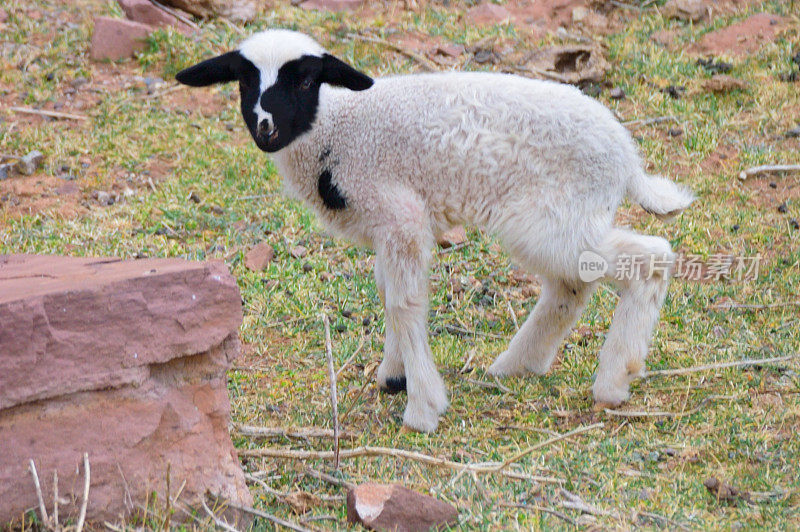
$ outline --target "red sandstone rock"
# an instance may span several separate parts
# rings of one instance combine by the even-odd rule
[[[349,11],[358,9],[364,4],[364,0],[305,0],[300,6],[301,8],[309,10],[332,11],[336,12],[343,11]]]
[[[104,60],[118,60],[132,56],[135,52],[144,50],[146,45],[145,40],[153,31],[153,27],[142,23],[121,19],[106,17],[95,17],[94,22],[94,28],[90,48],[90,58],[95,61]]]
[[[196,263],[176,259],[118,260],[20,255],[0,256],[0,450],[0,526],[19,519],[27,509],[36,507],[36,496],[27,466],[29,459],[34,459],[51,512],[53,471],[58,471],[60,495],[69,501],[60,507],[61,522],[76,516],[84,475],[76,469],[85,451],[92,465],[88,519],[114,521],[145,504],[149,494],[156,491],[164,502],[168,468],[173,498],[182,484],[180,501],[195,506],[207,491],[244,505],[253,503],[228,434],[229,410],[225,371],[239,351],[238,328],[241,321],[241,301],[236,283],[222,263]]]
[[[389,485],[370,483],[364,483],[349,491],[347,498],[347,516],[350,523],[359,523],[372,530],[400,532],[421,532],[456,524],[458,520],[458,510],[451,505],[432,497],[415,492],[400,485]]]
[[[255,17],[256,11],[256,4],[255,0],[163,0],[163,3],[182,10],[202,18],[208,18],[216,16],[222,16],[236,22],[246,22],[251,20]]]
[[[245,266],[252,271],[260,272],[264,270],[273,259],[275,254],[274,250],[267,242],[261,242],[249,250],[244,257]]]
[[[466,19],[469,23],[477,25],[491,25],[507,23],[511,20],[512,16],[511,12],[503,6],[489,2],[472,7],[466,11]]]
[[[192,28],[171,14],[158,7],[148,0],[118,0],[119,5],[125,13],[127,18],[133,21],[157,27],[173,27],[184,34],[188,34],[192,32]]]

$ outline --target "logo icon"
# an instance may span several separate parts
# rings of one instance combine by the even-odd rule
[[[585,282],[593,282],[603,277],[608,270],[608,263],[602,256],[592,251],[583,251],[579,257],[579,278]]]

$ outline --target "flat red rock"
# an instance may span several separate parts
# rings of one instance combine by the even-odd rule
[[[239,352],[238,330],[242,317],[240,294],[235,281],[223,263],[160,259],[130,260],[27,255],[1,255],[0,260],[0,466],[0,523],[11,523],[37,504],[28,465],[33,458],[51,512],[53,472],[58,471],[60,496],[68,501],[60,507],[61,522],[75,518],[82,491],[83,473],[77,469],[84,453],[89,455],[91,478],[88,518],[93,521],[115,521],[145,504],[150,493],[157,492],[164,503],[168,467],[173,497],[181,485],[181,502],[196,506],[207,491],[246,505],[252,501],[228,433],[229,409],[225,372]]]

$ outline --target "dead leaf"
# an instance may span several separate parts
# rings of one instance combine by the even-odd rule
[[[716,476],[711,476],[704,481],[704,485],[708,490],[718,501],[735,502],[741,499],[742,500],[749,501],[749,493],[740,491],[735,487],[725,482],[720,480]]]
[[[532,70],[566,83],[575,84],[590,82],[599,83],[603,81],[608,70],[609,66],[599,47],[588,45],[566,45],[564,46],[554,46],[535,52],[529,57],[527,64]]]
[[[315,495],[308,492],[301,491],[297,491],[291,493],[284,498],[285,502],[290,505],[297,514],[302,514],[307,512],[321,504],[321,499]]]
[[[748,87],[748,83],[732,76],[721,74],[716,74],[709,79],[703,82],[703,87],[707,90],[713,92],[725,92],[733,90],[746,90]]]

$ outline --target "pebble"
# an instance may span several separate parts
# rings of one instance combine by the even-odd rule
[[[40,151],[35,150],[30,152],[18,161],[16,167],[17,171],[25,175],[29,175],[33,174],[43,161],[43,155]]]
[[[308,273],[312,271],[313,269],[313,267],[311,263],[307,262],[305,262],[302,267],[303,272]]]
[[[291,256],[296,259],[304,257],[307,253],[308,252],[307,248],[301,245],[299,245],[291,248],[290,253]]]
[[[800,125],[797,126],[787,131],[784,136],[787,138],[795,138],[800,137]]]
[[[786,203],[782,203],[782,204],[778,206],[777,211],[782,214],[785,214],[788,210]]]
[[[790,219],[789,223],[793,230],[794,229],[795,230],[800,229],[800,223],[797,219],[793,218],[794,219]]]
[[[669,136],[673,137],[677,137],[682,135],[683,134],[683,130],[679,128],[670,128],[668,132]]]
[[[70,82],[71,86],[76,89],[80,88],[80,87],[89,83],[88,79],[84,77],[78,77],[74,79]]]
[[[13,174],[14,167],[14,163],[7,163],[5,164],[0,164],[0,180],[5,180]]]
[[[622,89],[618,87],[615,87],[610,90],[609,95],[611,99],[618,100],[624,99],[626,95]]]
[[[770,188],[775,189],[777,188],[777,183],[775,182],[770,182],[769,185]]]
[[[93,195],[99,204],[105,206],[113,204],[114,200],[112,196],[106,191],[99,190],[95,191]]]

